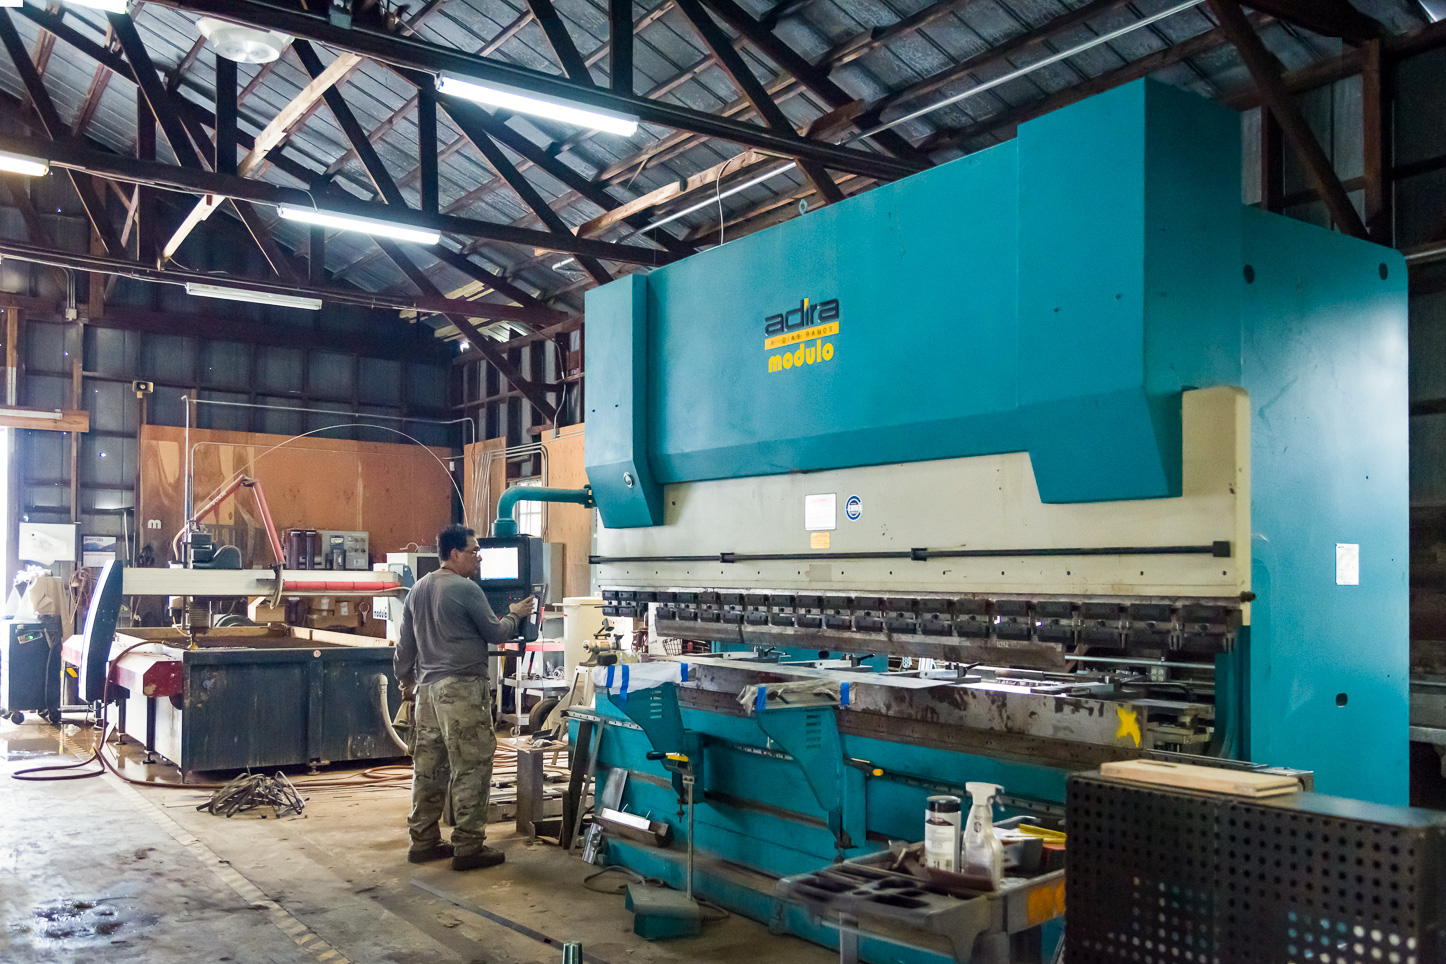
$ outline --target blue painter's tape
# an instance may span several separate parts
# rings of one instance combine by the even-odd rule
[[[757,689],[755,704],[755,709],[760,712],[766,708],[766,686],[760,684]]]
[[[846,681],[841,683],[841,693],[840,706],[848,706],[850,702],[850,683]]]
[[[683,663],[680,664],[681,678],[681,682],[688,682],[688,664]]]
[[[626,702],[629,684],[630,671],[627,664],[622,664],[622,678],[620,691],[618,695],[619,702]]]
[[[605,687],[609,690],[613,689],[616,666],[615,664],[607,667]]]

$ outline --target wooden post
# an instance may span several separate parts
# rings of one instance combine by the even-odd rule
[[[18,406],[18,381],[19,359],[18,349],[19,333],[19,310],[15,307],[6,307],[5,355],[6,375],[5,381],[6,391],[6,404],[10,406]]]
[[[1284,186],[1284,158],[1282,134],[1279,123],[1268,106],[1262,104],[1260,108],[1260,156],[1261,210],[1279,214],[1283,209]]]
[[[1364,57],[1361,75],[1364,190],[1364,219],[1371,240],[1386,246],[1393,245],[1392,207],[1387,169],[1390,162],[1391,140],[1387,86],[1385,82],[1381,40],[1367,41],[1363,49]]]

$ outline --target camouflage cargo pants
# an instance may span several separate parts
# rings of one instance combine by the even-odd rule
[[[496,742],[491,713],[491,695],[486,677],[453,676],[417,687],[412,802],[408,823],[413,851],[427,849],[441,842],[439,823],[449,788],[456,822],[451,839],[457,855],[477,853],[483,847]]]

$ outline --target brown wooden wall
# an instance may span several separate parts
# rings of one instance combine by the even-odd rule
[[[447,449],[424,449],[416,445],[309,438],[300,439],[267,453],[286,437],[266,434],[192,429],[191,443],[204,443],[195,449],[195,505],[199,509],[209,496],[254,458],[255,462],[244,472],[262,483],[277,530],[293,527],[368,531],[374,560],[409,544],[434,545],[437,532],[452,520],[452,486],[446,467],[450,457]],[[146,425],[140,432],[141,493],[137,516],[144,542],[153,546],[159,563],[168,558],[170,540],[183,523],[184,480],[183,428]],[[244,489],[221,506],[214,522],[262,528],[254,497]],[[264,539],[244,549],[248,567],[272,564]],[[160,530],[145,528],[148,519],[162,521]]]
[[[565,596],[590,595],[590,574],[587,558],[591,551],[593,511],[574,505],[555,504],[546,507],[544,541],[564,543],[566,547]],[[505,447],[505,439],[497,438],[466,446],[466,512],[468,524],[480,533],[489,532],[498,499],[507,486],[505,463],[501,458],[493,458],[490,469],[490,486],[484,497],[480,486],[474,486],[474,475],[481,463],[478,455],[486,453],[501,453]],[[547,484],[552,487],[579,488],[585,485],[583,425],[567,426],[559,438],[549,439],[544,431],[542,442],[548,453]]]

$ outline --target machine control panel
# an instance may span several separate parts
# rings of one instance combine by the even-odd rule
[[[362,531],[319,530],[321,559],[315,568],[334,570],[366,570],[370,567],[369,548],[369,533]]]
[[[532,595],[539,596],[544,590],[545,577],[542,540],[533,536],[482,538],[478,540],[479,567],[476,580],[484,590],[495,614],[499,619],[506,615],[510,606]],[[541,624],[541,612],[540,608],[519,626],[517,638],[528,642],[538,640]]]

